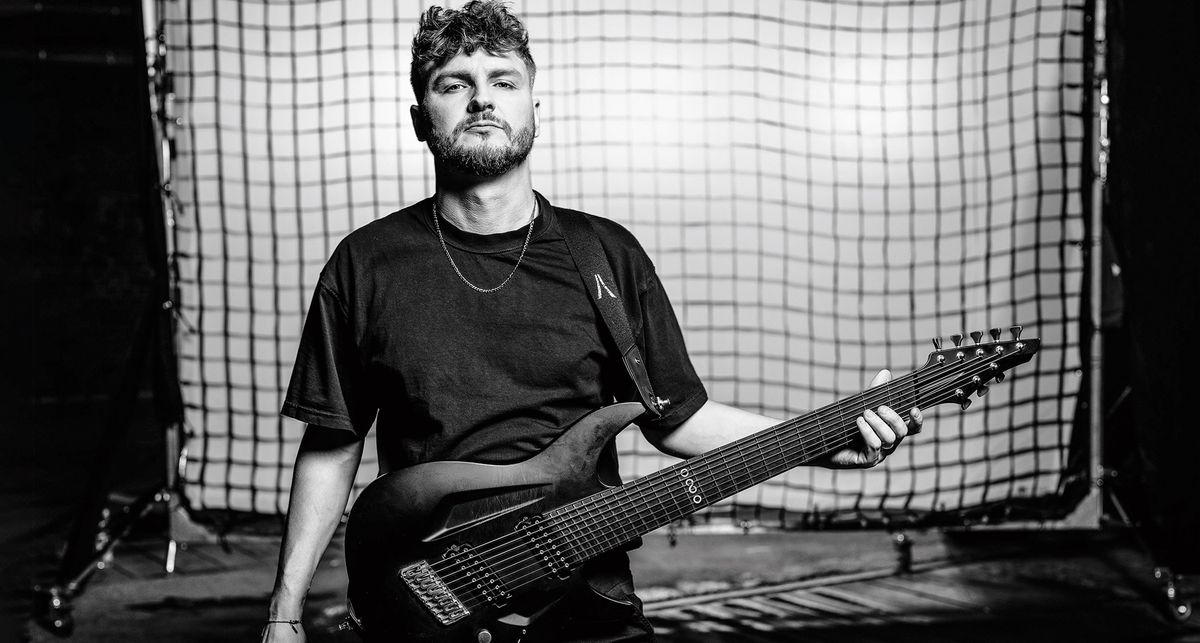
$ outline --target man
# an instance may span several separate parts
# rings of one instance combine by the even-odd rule
[[[535,455],[581,416],[613,400],[638,399],[566,245],[558,220],[565,214],[532,189],[528,154],[540,127],[540,104],[532,92],[536,70],[523,24],[500,4],[480,0],[455,11],[434,7],[425,12],[413,42],[412,82],[417,101],[410,114],[418,138],[426,143],[435,161],[436,193],[428,199],[354,231],[338,246],[322,273],[309,315],[283,413],[308,424],[298,453],[278,575],[263,640],[304,640],[300,620],[305,595],[317,562],[342,516],[368,429],[375,423],[381,464],[386,471],[436,459],[510,463]],[[659,418],[647,413],[638,424],[651,443],[668,454],[691,457],[774,424],[775,420],[709,401],[688,358],[674,313],[646,255],[628,231],[605,219],[590,218],[618,283],[601,286],[622,300],[656,394],[671,401]],[[588,588],[577,588],[534,624],[525,641],[638,641],[654,639],[634,593],[625,552],[605,554],[585,566]],[[871,467],[907,433],[920,428],[920,411],[912,408],[910,426],[894,411],[883,406],[859,418],[862,446],[836,453],[820,464],[830,467]],[[887,381],[884,370],[872,384]]]

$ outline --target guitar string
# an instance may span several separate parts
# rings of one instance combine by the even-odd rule
[[[742,441],[751,441],[756,437],[763,437],[767,431],[789,431],[794,427],[789,425],[799,424],[802,419],[816,420],[818,425],[821,423],[819,418],[811,417],[820,414],[827,416],[836,414],[840,416],[847,414],[836,410],[830,407],[840,406],[841,402],[839,402],[801,417],[783,421],[765,430],[763,434],[755,434],[721,447],[721,449],[734,448]],[[574,506],[585,499],[579,499],[567,504],[556,508],[547,513],[545,517],[557,519],[569,517],[568,513],[581,508]],[[621,485],[598,492],[588,497],[598,501],[618,492],[629,485]],[[639,480],[643,486],[650,482],[647,478],[659,476],[665,472],[680,468],[685,462],[681,462],[656,472],[650,474],[645,478]],[[915,384],[907,384],[900,391],[903,396],[909,396],[916,392]],[[474,553],[481,556],[489,556],[493,550],[489,549],[474,549]],[[436,569],[440,566],[440,562],[430,565]],[[895,395],[884,395],[881,400],[884,400]],[[519,536],[523,538],[523,534],[515,533],[508,536]],[[489,541],[486,545],[499,544],[495,541]],[[881,385],[873,388],[884,388],[885,385]],[[827,422],[832,418],[824,417]],[[705,457],[700,455],[697,459]],[[911,378],[911,374],[905,378]],[[666,482],[670,479],[659,482]]]
[[[580,499],[554,509],[546,514],[546,519],[561,522],[588,508],[587,505],[601,504],[616,494],[629,491],[627,484],[601,491],[588,497],[591,500]],[[648,493],[652,493],[672,484],[675,478],[667,474],[682,467],[686,463],[681,462],[651,474],[639,480],[641,489]],[[513,544],[505,541],[513,541],[517,544],[524,544],[525,536],[522,532],[516,531],[484,544],[485,549],[474,549],[473,553],[482,558],[493,558],[498,548]],[[765,430],[767,431],[787,431],[802,418],[792,418]],[[910,396],[917,390],[914,384],[906,384],[900,390],[905,397]],[[435,571],[453,565],[454,561],[448,560],[431,564]],[[819,413],[845,415],[845,411],[836,413],[834,409],[828,407],[809,414],[814,416]],[[736,449],[740,440],[721,447]],[[506,563],[510,557],[491,561],[495,563]],[[602,516],[588,522],[596,523],[601,522]],[[808,418],[817,420],[817,425],[822,424],[818,418]],[[756,436],[747,436],[746,440],[751,440]],[[840,402],[828,406],[833,407],[838,406]],[[825,417],[826,422],[832,418]],[[912,379],[909,375],[905,378]]]
[[[781,431],[770,429],[776,433],[774,449],[770,449],[770,445],[761,440],[754,447],[758,449],[760,462],[752,463],[753,458],[743,457],[741,464],[748,473],[746,480],[765,479],[795,466],[798,442],[801,450],[805,450],[820,441],[826,441],[830,438],[818,434],[813,440],[804,435],[790,435],[780,436]],[[718,492],[716,495],[721,499],[738,491],[737,487],[744,487],[738,474],[727,466],[731,455],[727,453],[703,455],[694,461],[692,467],[697,470],[697,476],[701,473],[707,476]],[[776,461],[776,466],[783,461],[789,463],[774,473],[770,473],[771,465],[764,454],[764,447],[770,450],[778,450],[785,460]],[[647,482],[641,486],[654,490],[664,482],[671,484],[679,483],[677,479],[669,475],[658,475],[659,479],[652,483]],[[593,522],[607,522],[613,511],[607,510],[602,513],[596,513]],[[776,429],[786,428],[790,429],[810,418],[801,418],[796,421],[777,425]],[[718,456],[726,473],[714,474],[710,469],[717,461]],[[576,539],[575,544],[590,548],[593,542],[600,542],[598,539]],[[931,384],[944,385],[946,379],[952,379],[958,375],[951,372],[947,377],[929,380]],[[845,428],[846,436],[853,438],[859,433],[853,424]],[[683,506],[689,509],[684,513],[692,513],[695,509],[685,502]],[[570,505],[567,505],[568,511],[560,511],[566,517],[571,517]],[[913,391],[906,386],[904,390],[906,396],[911,396]],[[723,487],[731,482],[735,490],[729,491]],[[678,494],[671,494],[673,500],[679,501]],[[559,518],[552,511],[547,517]],[[671,468],[667,468],[662,474],[669,474]],[[600,504],[600,498],[589,504]],[[821,418],[817,416],[816,420],[819,428]],[[826,444],[826,451],[834,451]],[[983,368],[979,374],[986,372],[988,368]],[[978,361],[972,357],[971,362]],[[837,449],[844,445],[839,443]],[[613,491],[621,491],[621,487]],[[914,403],[920,400],[914,399]],[[639,522],[645,522],[644,518]]]
[[[831,405],[824,410],[820,410],[808,415],[788,420],[767,429],[762,433],[754,434],[720,449],[722,451],[728,451],[727,447],[736,447],[741,443],[747,443],[743,446],[748,446],[751,441],[762,441],[757,439],[771,433],[775,433],[777,446],[786,446],[793,451],[792,455],[794,456],[794,447],[797,439],[805,439],[812,434],[798,434],[786,435],[781,438],[778,434],[790,432],[800,425],[816,423],[818,429],[823,420],[827,421],[831,419],[829,415],[837,415],[840,423],[847,412],[839,409],[845,406],[845,402],[854,401],[849,398],[841,402]],[[859,402],[868,406],[875,406],[875,402],[886,401],[887,397],[912,397],[916,389],[911,383],[905,383],[898,396],[894,393],[888,393],[882,401],[875,394],[867,395],[870,390],[861,394]],[[945,375],[940,375],[923,383],[925,388],[936,390],[938,386],[944,386],[946,380],[951,380],[963,373],[950,373]],[[559,517],[560,514],[564,515],[573,509],[573,505],[581,501],[575,501],[547,513],[547,517]],[[693,459],[696,460],[709,460],[717,454],[711,452]],[[964,359],[963,364],[970,364],[979,361],[979,357],[973,357],[969,360]],[[808,440],[804,447],[814,445],[817,440]],[[610,492],[619,492],[623,487],[619,487],[608,490]],[[599,497],[605,493],[601,492],[592,497]],[[720,454],[728,460],[728,453]],[[872,388],[884,389],[886,385]],[[911,377],[914,383],[918,378]],[[680,466],[685,463],[680,463],[672,466]],[[987,371],[985,367],[979,374]],[[914,398],[913,404],[919,401]],[[661,470],[666,472],[672,468]],[[836,413],[834,407],[839,407]],[[756,445],[761,449],[762,445]],[[976,375],[973,373],[968,376]],[[868,397],[871,401],[867,402]],[[902,406],[910,406],[906,404]]]
[[[517,572],[524,573],[532,567],[533,571],[522,576],[519,576],[511,581],[512,589],[518,589],[530,583],[546,577],[547,575],[544,569],[535,559],[524,564]],[[847,432],[841,439],[834,442],[835,449],[852,443],[858,433],[857,429]],[[957,395],[951,395],[942,400],[933,399],[931,406],[954,400]],[[469,587],[464,588],[460,584],[459,591],[465,594],[469,591]],[[472,608],[487,602],[486,599],[473,603]],[[503,568],[505,572],[512,572],[513,566]],[[601,553],[607,550],[601,547],[596,553]],[[622,543],[618,542],[612,546],[617,546]],[[982,374],[985,369],[976,374]]]
[[[634,528],[634,536],[643,531],[642,526],[649,524],[643,510],[637,507],[611,503],[600,511],[590,511],[591,517],[587,522],[594,525],[617,521],[633,525],[635,519],[638,526]],[[602,540],[596,539],[574,539],[573,544],[583,560],[590,559],[593,554],[598,554],[629,540],[621,537],[607,537]],[[515,564],[499,568],[498,573],[512,573],[515,568],[523,572],[533,565],[539,577],[545,575],[538,560],[512,551],[509,557],[492,562],[506,563],[516,558],[525,558]],[[672,487],[678,484],[678,479],[672,476],[660,475],[658,480],[644,487],[646,495],[652,498],[664,509],[662,498],[664,494],[654,493],[664,487]],[[681,503],[678,494],[667,494],[675,505],[675,509],[686,515],[692,513],[704,505],[693,507],[692,503]],[[859,433],[856,427],[840,440],[834,439],[834,449],[850,444]],[[734,486],[740,486],[738,474],[728,473],[723,476]],[[661,513],[652,509],[652,517],[661,523]],[[571,518],[570,512],[557,515],[553,519]],[[747,469],[747,481],[753,480],[756,476]],[[603,505],[602,501],[598,500],[587,504]],[[700,469],[700,464],[693,464],[692,469]],[[720,492],[719,496],[723,499],[727,494]],[[831,443],[826,437],[824,441],[827,446]],[[668,514],[671,510],[667,508],[662,514]],[[717,485],[722,485],[710,476]],[[582,511],[588,507],[579,507]],[[585,526],[576,525],[577,529]]]
[[[539,572],[538,577],[546,575],[541,573],[542,567],[538,560],[527,555],[523,555],[518,551],[507,551],[511,555],[506,558],[495,560],[493,554],[502,546],[506,546],[510,544],[524,544],[524,534],[517,532],[512,532],[505,536],[486,543],[488,549],[475,552],[480,558],[490,558],[490,564],[494,565],[506,563],[516,557],[521,557],[526,559],[522,563],[523,569],[527,568],[532,564]],[[561,522],[565,519],[571,518],[580,512],[589,509],[585,505],[589,504],[598,505],[613,495],[625,491],[628,498],[628,485],[623,485],[589,496],[593,501],[581,504],[582,499],[576,501],[547,514],[547,519]],[[789,458],[794,456],[797,451],[802,451],[810,447],[818,442],[827,440],[826,436],[816,436],[817,439],[808,440],[806,435],[793,435],[783,439],[788,443],[787,450],[781,449],[781,453],[785,453]],[[952,380],[970,369],[962,369],[960,365],[967,365],[977,361],[988,361],[986,356],[974,356],[969,359],[964,359],[960,364],[959,373],[951,373],[940,376],[930,380],[926,385],[933,384],[933,389],[936,390],[947,380]],[[598,540],[594,543],[589,542],[588,539],[572,538],[568,537],[565,540],[576,546],[582,545],[589,553],[594,546],[599,553],[604,551],[608,548],[619,546],[626,539],[614,538],[612,543],[606,546]],[[674,483],[675,481],[672,477],[661,475],[679,465],[674,465],[651,475],[647,477],[657,476],[661,479],[647,485],[643,485],[644,489],[638,489],[646,493],[661,490],[664,484],[669,485]],[[777,431],[790,430],[797,427],[791,425],[797,425],[806,423],[805,421],[810,419],[815,420],[818,428],[820,427],[820,418],[811,418],[808,415],[783,422],[766,430],[774,432]],[[603,510],[599,515],[594,513],[594,517],[587,522],[594,524],[598,524],[602,521],[607,522],[611,519],[617,517],[612,508]],[[915,383],[917,372],[905,377],[905,379],[914,380],[910,386],[907,382],[901,390],[902,394],[901,397],[906,397],[916,392]],[[844,428],[843,431],[847,434],[839,441],[848,441],[852,442],[854,437],[858,434],[857,426]],[[497,568],[493,567],[493,572],[497,574],[507,573],[514,569],[513,565]],[[975,375],[981,374],[991,367],[990,363],[977,373],[964,375],[962,380],[967,381]],[[723,476],[733,483],[735,487],[740,485],[736,476],[730,472]],[[866,402],[867,393],[873,389],[869,389],[859,395],[861,402]],[[619,512],[624,514],[638,510],[628,507],[624,507]],[[871,395],[872,400],[869,406],[875,406],[875,402],[879,401],[877,395]],[[444,581],[449,584],[456,581],[447,579],[452,579],[454,575],[448,575]],[[831,407],[841,407],[846,400],[844,400],[829,406]],[[888,383],[875,387],[871,387],[874,389],[886,389]],[[712,456],[699,456],[696,460],[706,459]],[[817,415],[822,412],[819,410],[809,415]],[[755,476],[751,473],[748,480],[753,480]],[[722,454],[722,459],[728,459],[727,454]],[[516,540],[516,543],[503,543],[503,541],[513,541]],[[585,556],[581,562],[586,560],[591,556]],[[781,448],[783,444],[776,436]],[[839,415],[845,416],[845,412],[839,412]],[[453,564],[453,561],[443,561],[449,564]],[[447,565],[439,565],[436,567],[443,568]],[[731,494],[721,495],[721,499]],[[628,519],[628,516],[622,516],[621,519]],[[835,448],[840,448],[843,444],[839,444]],[[883,398],[891,397],[894,395],[887,395]],[[833,411],[832,408],[827,407],[828,411]],[[796,448],[798,441],[800,449]],[[602,499],[599,496],[609,496]],[[711,478],[719,485],[715,478]],[[954,397],[952,397],[945,400],[948,401]],[[748,436],[748,438],[752,438],[756,436]],[[828,415],[831,413],[827,412],[824,414]],[[580,506],[571,507],[577,504]],[[707,465],[712,463],[702,463]],[[576,529],[580,526],[576,524]],[[996,357],[1001,357],[1004,355],[1000,355]],[[672,494],[673,497],[678,494]]]
[[[521,552],[507,551],[511,555],[506,558],[495,560],[493,554],[498,548],[502,541],[507,540],[513,540],[513,536],[521,538],[521,544],[523,544],[523,535],[519,533],[513,533],[499,539],[496,539],[486,544],[492,546],[480,556],[486,558],[490,557],[494,559],[489,561],[493,566],[506,563],[516,557],[520,557],[525,559],[519,563],[522,571],[529,568],[531,565],[535,568],[537,578],[546,576],[541,565],[536,558],[532,558],[527,554],[523,556]],[[612,539],[612,543],[602,544],[600,540],[594,543],[590,542],[586,539],[577,539],[567,538],[567,542],[574,541],[572,544],[577,547],[582,546],[589,553],[594,547],[600,552],[612,547],[618,546],[622,542],[626,540],[620,538]],[[807,445],[803,444],[805,436],[791,436],[785,440],[793,444],[788,445],[788,451],[791,451],[794,457],[796,450],[795,446],[798,439],[801,441],[801,450],[808,446],[812,445],[819,441],[828,441],[824,436],[818,436],[819,439],[807,440]],[[564,519],[572,517],[572,514],[576,514],[580,511],[587,509],[587,507],[581,505],[559,513],[552,513],[547,516],[549,519],[556,520],[560,522]],[[657,473],[660,479],[649,485],[643,485],[648,487],[647,491],[658,490],[664,483],[669,484],[674,482],[673,478],[661,475],[662,473],[670,470],[670,468],[655,473],[650,475],[654,477]],[[610,519],[616,518],[616,512],[610,507],[597,514],[593,511],[593,518],[587,522],[595,524],[602,520],[606,522]],[[851,442],[858,433],[857,428],[846,427],[844,430],[845,434],[839,442],[836,448],[840,448],[843,444]],[[804,417],[786,421],[768,430],[772,430],[790,428],[795,428],[786,426],[804,423],[803,420],[809,419],[806,415]],[[939,380],[952,380],[960,375],[960,373],[950,373],[930,381],[930,383],[939,384]],[[494,567],[493,571],[498,574],[510,573],[516,567],[513,565],[508,565],[503,567]],[[906,384],[902,390],[906,395],[912,395],[916,389]],[[601,504],[602,500],[596,497],[606,493],[601,491],[601,494],[595,494],[591,497],[594,501],[584,504]],[[724,476],[734,482],[735,486],[740,486],[735,475],[730,473]],[[637,510],[636,508],[624,507],[620,509],[619,513],[626,514]],[[979,356],[973,357],[969,360],[964,359],[963,364],[969,364],[979,360]],[[627,490],[623,487],[617,487],[609,491],[619,493]],[[861,401],[865,401],[868,396],[864,393],[860,395]],[[987,368],[991,368],[989,363],[988,366],[981,370],[979,374],[986,372]],[[819,418],[811,418],[816,420],[819,429],[820,423]],[[832,405],[840,408],[842,402]],[[753,480],[755,475],[751,474],[748,480]],[[622,519],[628,519],[628,515],[622,515]],[[727,454],[723,454],[723,459],[728,459]],[[722,484],[714,478],[711,478],[718,484]],[[787,453],[787,452],[781,448],[781,453]],[[908,377],[915,381],[916,377]],[[886,388],[882,385],[879,387],[872,388]],[[639,518],[639,523],[645,521]],[[584,556],[585,561],[589,556]],[[517,580],[522,583],[522,578]],[[706,456],[700,456],[700,458],[706,458]],[[628,499],[628,492],[625,494]],[[446,578],[453,578],[451,575]],[[721,495],[722,499],[726,495]],[[580,525],[576,525],[577,530]],[[936,391],[937,386],[933,387]],[[964,380],[970,377],[966,376]],[[610,496],[615,494],[606,494]],[[673,497],[678,494],[672,494]],[[745,466],[745,461],[742,465]],[[570,505],[565,506],[570,508]],[[712,464],[706,462],[705,464]],[[564,509],[560,507],[559,510]]]
[[[591,500],[584,505],[576,506],[573,502],[546,513],[546,520],[560,522],[565,518],[570,518],[572,513],[587,509],[586,505],[599,504],[611,498],[612,495],[629,491],[629,485],[622,486],[599,492],[590,496]],[[654,473],[640,480],[640,487],[648,492],[660,490],[664,485],[672,484],[675,478],[667,474],[682,467],[683,462]],[[776,430],[782,431],[790,429],[789,424],[796,424],[793,419],[776,425],[767,431]],[[486,550],[477,550],[476,553],[483,557],[491,556],[496,548],[492,547]],[[907,384],[901,391],[910,396],[915,392],[915,388]],[[515,537],[521,537],[523,542],[524,535],[519,532],[506,535],[503,539],[511,540]],[[823,415],[827,416],[833,413],[833,408],[824,409]],[[498,545],[502,544],[499,539],[486,544],[490,545]],[[506,562],[507,559],[493,560],[493,562],[501,563]],[[810,417],[809,420],[816,419],[820,425],[819,419]],[[726,446],[736,446],[736,442]],[[602,516],[593,522],[601,521]],[[837,415],[845,415],[845,412],[841,412]],[[673,500],[676,494],[671,494]],[[816,442],[810,440],[810,444]],[[438,565],[439,568],[445,565]]]
[[[705,456],[693,464],[698,476],[707,477],[714,488],[720,493],[717,494],[721,499],[736,492],[737,487],[743,486],[740,475],[728,467],[729,454],[721,454],[718,459],[711,455]],[[759,462],[755,463],[752,458],[743,458],[741,463],[749,475],[748,479],[767,477],[781,473],[795,464],[790,463],[796,460],[798,438],[794,436],[782,437],[775,435],[775,447],[789,462],[787,466],[774,473],[769,472],[773,464],[766,459],[764,448],[771,450],[770,445],[761,440],[756,446],[759,452]],[[806,448],[825,438],[818,436],[816,440],[804,438],[801,448]],[[716,474],[710,469],[719,461],[726,473]],[[846,428],[846,435],[852,437],[858,433],[852,425]],[[732,480],[735,491],[724,488]],[[580,540],[579,544],[590,544],[589,540]],[[679,480],[667,477],[675,483]],[[774,463],[777,467],[780,461],[775,460]],[[601,520],[609,517],[602,515]],[[678,493],[671,496],[677,497]]]
[[[599,498],[605,495],[610,496],[624,491],[628,500],[628,485],[622,485],[588,497],[592,500],[579,506],[572,507],[572,505],[579,503],[582,499],[576,501],[547,514],[547,521],[555,521],[561,523],[562,521],[573,517],[581,511],[589,509],[584,505],[598,505],[610,498]],[[481,558],[489,558],[492,565],[502,564],[506,563],[515,556],[522,556],[528,561],[530,557],[527,555],[523,556],[520,552],[509,551],[510,556],[496,560],[493,555],[500,547],[512,543],[503,543],[503,541],[511,541],[519,539],[518,544],[524,544],[524,534],[519,532],[512,532],[504,536],[484,544],[488,548],[473,552]],[[817,439],[806,439],[812,436],[801,435],[793,435],[782,439],[776,435],[777,446],[784,455],[789,460],[796,455],[797,451],[803,451],[820,441],[827,441],[826,436],[816,436]],[[637,491],[647,494],[661,490],[664,484],[669,485],[677,482],[673,477],[662,475],[663,473],[671,471],[672,467],[666,468],[647,477],[658,477],[661,479],[648,484],[643,480],[642,488]],[[791,425],[797,425],[807,423],[805,421],[810,419],[815,420],[818,428],[821,426],[820,418],[809,418],[809,416],[804,416],[786,421],[766,430],[777,433],[790,430],[797,427]],[[603,551],[605,547],[601,543],[602,541],[598,540],[594,543],[590,542],[589,539],[571,538],[567,536],[564,540],[577,547],[581,545],[589,551],[595,546],[599,546],[599,551]],[[604,510],[598,514],[593,513],[593,518],[587,522],[597,524],[601,521],[608,522],[609,519],[616,518],[615,512],[610,508]],[[961,374],[959,373],[951,373],[932,379],[928,384],[934,384],[934,391],[947,380],[953,380]],[[911,385],[906,383],[902,389],[901,398],[910,396],[917,390],[915,386],[916,373],[905,377],[914,381]],[[854,426],[852,431],[850,426],[843,430],[848,434],[842,438],[844,440],[848,438],[852,440],[854,436],[858,434],[857,426]],[[735,487],[742,485],[736,475],[730,472],[724,475]],[[497,568],[493,567],[493,571],[498,574],[506,573],[512,570],[513,566],[509,565],[504,567]],[[747,481],[753,480],[756,476],[749,468],[743,458],[743,465],[749,475]],[[970,364],[976,361],[980,361],[980,357],[977,356],[970,359],[964,359],[961,364]],[[868,396],[866,390],[859,395],[861,403],[865,403]],[[628,513],[631,511],[641,511],[635,508],[627,507],[621,509],[621,513]],[[718,486],[724,484],[710,474],[710,479]],[[869,406],[875,406],[875,402],[879,400],[877,395],[871,395],[872,400]],[[764,459],[762,464],[757,466],[765,466],[764,475],[770,468]],[[613,547],[619,545],[624,539],[614,539]],[[732,494],[726,494],[723,490],[719,490],[720,499]],[[430,566],[443,569],[448,565],[440,564],[435,564]],[[886,389],[888,382],[872,389]],[[845,400],[829,406],[840,408]],[[713,456],[699,456],[696,460],[708,459]],[[531,562],[541,568],[540,564],[535,557]],[[988,365],[977,374],[981,374],[991,367],[989,363]],[[968,382],[972,375],[966,375],[963,379]],[[697,464],[710,465],[713,463],[707,462],[700,463],[698,462],[692,465]],[[722,459],[728,460],[728,454],[722,454]],[[621,516],[621,518],[627,520],[630,516]],[[447,564],[453,564],[453,561],[443,561]],[[844,416],[846,412],[839,412],[838,415]],[[886,395],[884,399],[888,397],[893,397],[896,395]],[[816,415],[820,413],[820,410],[811,414]],[[447,579],[453,579],[452,575],[448,575]],[[639,523],[644,522],[643,518],[638,520]],[[982,361],[988,361],[984,355]],[[786,468],[790,468],[795,465],[790,465]],[[756,436],[748,436],[748,438],[753,438]],[[955,369],[962,371],[967,369]],[[797,443],[799,443],[799,449],[797,449]],[[689,505],[684,506],[691,509]],[[786,450],[783,448],[786,443]],[[580,526],[576,524],[576,529]],[[834,448],[840,448],[840,445]],[[834,449],[828,449],[830,452]],[[678,494],[672,494],[673,497]],[[606,515],[611,513],[615,515]],[[450,580],[446,582],[455,582]],[[761,452],[760,459],[762,459]]]
[[[527,571],[533,566],[533,571],[532,575],[525,575],[516,578],[516,583],[515,587],[521,587],[529,581],[536,581],[536,579],[543,578],[547,575],[536,559],[529,559],[528,554],[521,567],[522,572]],[[853,438],[857,436],[857,431],[848,431],[845,436],[835,447],[839,447],[843,445],[850,444]],[[515,567],[510,564],[508,567],[504,567],[503,572],[510,572]],[[456,583],[458,592],[462,595],[463,591],[462,585]],[[619,512],[628,515],[630,511],[628,507]],[[588,544],[586,548],[589,552],[594,546]],[[677,494],[672,494],[672,499],[678,501]],[[640,518],[637,523],[645,523],[644,518]],[[492,561],[493,564],[498,564],[500,561]],[[612,513],[612,510],[606,510],[606,513]],[[604,547],[599,547],[600,551],[604,551]],[[689,512],[694,511],[689,506]],[[476,602],[477,606],[482,602]],[[658,505],[662,506],[661,500]],[[626,515],[622,518],[629,518]],[[613,543],[618,543],[618,541],[613,541]]]
[[[536,560],[527,560],[525,564],[518,570],[522,573],[527,572],[532,566],[532,573],[527,573],[514,579],[510,580],[513,589],[518,589],[530,583],[546,577],[546,572]],[[856,430],[852,431],[847,430],[840,441],[835,442],[837,448],[841,446],[850,444],[858,433]],[[933,402],[936,404],[952,400],[956,396],[950,396],[944,400]],[[510,566],[504,569],[505,572],[510,572],[514,568]],[[486,601],[475,602],[476,606]],[[618,542],[611,546],[616,546],[621,543]],[[459,585],[459,591],[461,592],[463,588]],[[604,551],[604,548],[600,548],[599,551]],[[626,510],[621,513],[628,513]]]

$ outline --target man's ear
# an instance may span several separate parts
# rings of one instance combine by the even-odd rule
[[[410,106],[410,116],[412,121],[415,134],[418,141],[425,142],[428,137],[429,125],[420,106],[415,104]]]
[[[535,138],[540,135],[540,99],[535,97],[533,102],[534,108],[533,113],[534,135]]]

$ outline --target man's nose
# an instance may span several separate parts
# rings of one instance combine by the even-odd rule
[[[476,89],[468,107],[469,112],[482,112],[494,109],[494,104],[492,95],[489,87],[485,84]]]

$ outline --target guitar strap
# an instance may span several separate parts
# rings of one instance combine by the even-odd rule
[[[671,401],[655,396],[641,353],[636,344],[613,272],[593,224],[584,214],[563,208],[554,208],[569,251],[582,280],[605,326],[620,352],[625,368],[637,390],[640,400],[645,408],[655,417],[660,417]]]

